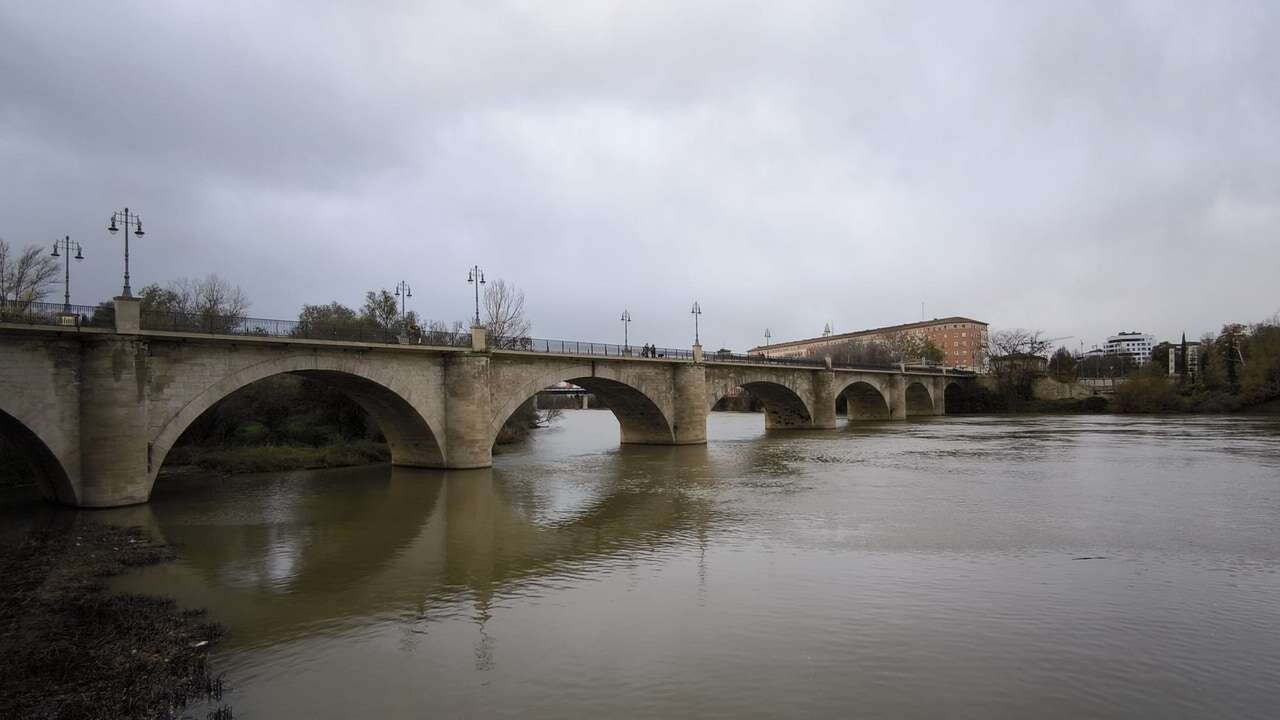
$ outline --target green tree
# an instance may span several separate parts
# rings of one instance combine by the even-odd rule
[[[293,333],[300,337],[339,339],[357,339],[361,337],[366,322],[354,310],[335,301],[327,304],[315,305],[305,304],[298,317],[299,324]]]
[[[928,364],[937,365],[942,363],[946,360],[945,352],[931,340],[927,339],[923,339],[919,347],[920,356],[923,361]]]
[[[1075,382],[1077,378],[1077,360],[1066,347],[1059,347],[1049,361],[1048,367],[1051,374],[1056,380],[1066,383]]]
[[[361,313],[363,319],[389,334],[396,334],[400,311],[398,300],[389,290],[383,289],[379,291],[368,291]]]
[[[1176,348],[1175,344],[1164,341],[1155,346],[1152,350],[1150,365],[1166,375],[1169,375],[1169,362],[1170,350],[1175,350],[1175,373],[1177,369]]]

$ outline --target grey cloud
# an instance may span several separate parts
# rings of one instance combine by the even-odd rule
[[[532,6],[496,3],[311,4],[12,4],[0,10],[0,235],[23,244],[70,233],[87,241],[76,298],[86,303],[116,292],[120,248],[102,229],[109,211],[126,203],[143,211],[151,233],[137,252],[135,284],[215,271],[244,286],[261,316],[290,317],[303,302],[357,301],[364,289],[410,279],[421,314],[450,320],[470,314],[465,268],[476,262],[525,289],[538,336],[615,340],[620,310],[630,307],[637,339],[679,346],[690,341],[689,304],[697,297],[704,307],[704,344],[742,348],[759,342],[766,325],[777,340],[815,333],[829,320],[842,330],[914,320],[923,301],[928,315],[961,314],[1096,341],[1119,328],[1197,334],[1228,321],[1260,319],[1280,309],[1276,236],[1280,213],[1280,85],[1279,10],[1270,4],[1073,3],[1051,4],[647,3]]]

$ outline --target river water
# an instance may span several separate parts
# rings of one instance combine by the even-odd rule
[[[448,473],[385,467],[231,477],[163,477],[149,506],[93,514],[110,522],[140,523],[179,548],[180,560],[119,578],[118,588],[175,596],[184,605],[207,608],[229,631],[212,658],[231,690],[225,699],[240,718],[462,717],[882,717],[887,718],[1278,717],[1280,709],[1280,419],[1233,417],[947,417],[901,423],[852,424],[835,431],[765,432],[761,414],[713,413],[707,447],[619,447],[616,422],[608,411],[572,411],[526,444],[498,456],[491,470]]]

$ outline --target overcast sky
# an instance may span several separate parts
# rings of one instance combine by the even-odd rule
[[[123,240],[104,231],[112,209],[140,210],[148,234],[133,245],[133,287],[215,272],[245,289],[256,317],[292,318],[303,303],[359,303],[365,290],[409,280],[420,315],[452,321],[472,314],[467,268],[474,263],[524,289],[536,337],[621,341],[621,310],[632,311],[631,341],[686,347],[692,340],[691,302],[701,301],[703,345],[741,349],[760,343],[766,326],[777,341],[898,322],[961,314],[1001,327],[1032,327],[1091,346],[1117,330],[1146,330],[1164,339],[1270,317],[1280,305],[1280,3],[971,2],[458,2],[454,3],[60,2],[0,3],[0,235],[21,246],[71,234],[87,256],[73,271],[73,302],[90,304],[119,292]]]

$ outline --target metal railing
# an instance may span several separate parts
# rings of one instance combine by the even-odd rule
[[[17,302],[11,301],[0,301],[0,322],[73,328],[91,327],[98,328],[114,328],[114,309],[112,305],[91,306],[36,302]]]
[[[147,330],[267,337],[421,345],[441,347],[469,347],[471,343],[470,333],[436,330],[416,331],[400,336],[395,330],[359,320],[344,322],[314,322],[229,316],[213,313],[184,313],[168,311],[143,311],[140,318],[142,329]]]
[[[539,353],[585,355],[623,358],[621,357],[641,358],[643,346],[610,344],[597,342],[530,338],[515,338],[507,342],[494,343],[494,349],[504,349]],[[660,359],[679,360],[692,360],[692,349],[655,348],[652,357]]]
[[[768,357],[761,355],[752,355],[723,351],[704,352],[704,362],[718,362],[752,364],[781,365],[808,367],[826,367],[825,359],[817,358],[802,358]],[[933,372],[944,371],[949,374],[970,375],[975,373],[969,371],[932,365],[889,363],[849,363],[833,362],[831,367],[839,369],[864,370],[896,370]]]
[[[254,318],[207,313],[186,313],[167,311],[143,311],[140,318],[142,330],[150,330],[265,337],[420,345],[438,347],[469,348],[473,340],[469,331],[436,330],[414,331],[407,335],[398,335],[396,331],[360,319],[332,322],[317,322]],[[554,354],[581,355],[618,358],[644,358],[689,361],[693,359],[692,349],[655,347],[651,355],[645,355],[641,346],[582,341],[521,337],[511,338],[489,337],[490,349]],[[20,303],[0,301],[0,322],[70,327],[114,328],[114,307],[109,304],[90,306],[47,303]],[[703,353],[703,362],[809,367],[826,367],[825,359],[769,357],[718,350]],[[833,368],[860,370],[901,370],[920,372],[943,372],[956,375],[975,375],[973,371],[916,364],[832,363]]]

